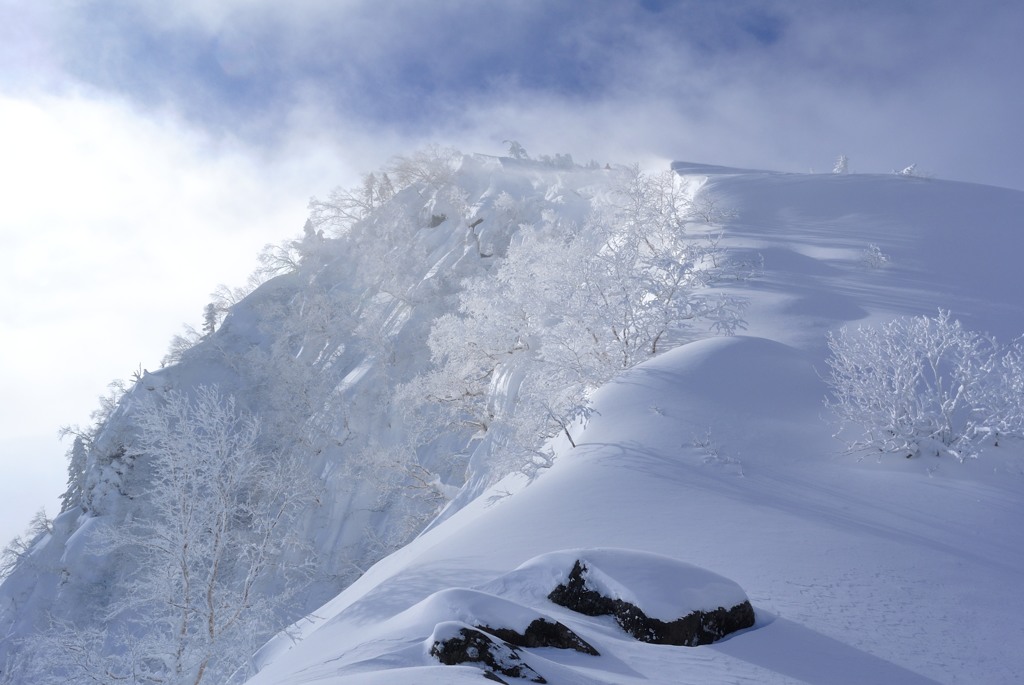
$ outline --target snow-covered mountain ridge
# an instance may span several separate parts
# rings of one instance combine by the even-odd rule
[[[366,571],[354,584],[259,652],[253,683],[428,682],[480,681],[481,667],[439,665],[427,645],[435,627],[512,604],[559,620],[602,654],[594,656],[546,648],[523,650],[523,660],[550,682],[1012,682],[1023,666],[1015,648],[1020,605],[1022,449],[1013,439],[965,463],[932,457],[907,460],[844,454],[823,401],[827,334],[848,323],[873,323],[948,309],[968,327],[1010,340],[1024,329],[1024,304],[1015,248],[1024,194],[994,188],[899,176],[791,175],[676,163],[691,236],[719,236],[713,258],[763,266],[755,278],[710,282],[709,291],[745,302],[743,335],[699,340],[706,332],[673,330],[672,350],[615,377],[593,396],[588,419],[551,432],[554,456],[530,486],[518,475],[493,484],[508,453],[494,446],[495,436],[518,428],[492,400],[490,423],[409,441],[419,421],[447,421],[438,409],[410,419],[404,409],[416,377],[441,359],[424,342],[446,312],[478,317],[464,299],[466,279],[510,276],[499,267],[528,231],[571,231],[570,224],[589,226],[616,170],[568,168],[476,157],[451,166],[454,184],[408,184],[333,241],[311,232],[297,244],[296,267],[235,305],[222,325],[173,366],[140,379],[93,441],[76,503],[55,522],[53,534],[3,584],[5,648],[43,628],[47,609],[63,620],[87,624],[86,612],[109,606],[126,574],[86,540],[97,523],[137,514],[145,474],[116,455],[146,397],[214,384],[263,421],[262,448],[279,451],[287,442],[324,488],[293,523],[304,544],[284,554],[294,560],[310,547],[319,554],[315,582],[294,601],[309,610],[422,527],[455,488],[463,490],[430,530]],[[702,567],[737,582],[755,606],[756,626],[714,645],[689,648],[636,644],[609,618],[586,618],[550,603],[537,586],[512,580],[519,565],[560,550],[598,548],[649,551]],[[534,391],[517,379],[535,367],[525,353],[556,349],[545,333],[567,323],[549,310],[541,324],[513,319],[518,366],[506,364],[489,382]],[[497,279],[494,310],[518,299],[517,281]],[[452,600],[443,611],[427,600],[436,592]],[[656,592],[666,578],[647,577],[644,588]],[[458,604],[470,595],[484,605],[472,611]]]
[[[402,610],[453,587],[473,588],[551,613],[603,653],[596,658],[548,648],[530,651],[524,658],[550,682],[839,683],[1015,682],[1024,668],[1016,646],[1020,641],[1022,474],[1020,443],[990,450],[974,462],[846,455],[823,404],[825,334],[843,324],[875,322],[947,308],[971,327],[1009,338],[1019,335],[1024,319],[1015,248],[1020,242],[1015,228],[1024,200],[1018,192],[925,179],[882,176],[804,176],[701,168],[709,189],[737,214],[724,228],[729,249],[763,254],[764,273],[739,288],[750,298],[747,336],[692,342],[628,372],[599,391],[587,428],[536,483],[511,495],[484,496],[373,568],[359,581],[300,625],[302,641],[277,640],[261,655],[267,666],[251,683],[480,682],[480,670],[437,666],[427,652],[431,634],[404,618]],[[536,591],[511,590],[502,577],[538,554],[579,547],[615,547],[654,551],[714,570],[738,582],[750,596],[759,619],[755,628],[711,646],[689,649],[638,645],[610,624],[559,610]],[[871,244],[889,258],[883,265],[870,263]]]

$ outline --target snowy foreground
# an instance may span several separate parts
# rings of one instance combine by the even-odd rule
[[[577,448],[559,443],[556,464],[527,486],[513,476],[491,489],[373,567],[349,588],[260,650],[253,685],[484,682],[484,665],[443,666],[429,653],[433,643],[462,627],[501,624],[518,630],[538,615],[563,623],[600,655],[547,647],[520,650],[522,660],[549,683],[1014,683],[1024,678],[1024,447],[1014,440],[986,448],[976,460],[846,453],[824,401],[826,334],[841,327],[948,309],[969,328],[1010,340],[1024,332],[1024,286],[1019,271],[1023,194],[986,187],[896,176],[802,176],[679,164],[678,171],[703,180],[737,215],[724,226],[727,249],[764,256],[764,273],[734,290],[750,299],[745,335],[706,339],[678,347],[623,374],[597,392],[590,421],[576,436]],[[714,644],[695,647],[644,644],[631,638],[608,616],[589,617],[557,605],[546,597],[578,558],[594,559],[593,583],[655,615],[750,597],[757,623]],[[884,263],[865,259],[872,244],[888,258]]]

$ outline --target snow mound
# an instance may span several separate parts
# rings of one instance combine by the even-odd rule
[[[575,564],[585,567],[584,576],[587,587],[605,597],[627,602],[643,611],[649,617],[671,622],[694,611],[708,611],[723,607],[729,608],[747,601],[747,596],[740,586],[731,580],[707,570],[663,555],[627,549],[597,548],[558,551],[538,556],[508,574],[485,586],[490,589],[499,588],[523,601],[535,602],[542,597],[546,599],[556,587],[567,583]]]
[[[594,648],[568,628],[540,610],[490,593],[464,588],[449,588],[432,594],[424,600],[390,620],[388,624],[403,634],[424,634],[432,626],[435,633],[439,625],[455,622],[473,627],[519,647],[550,647],[573,650],[592,655],[599,654]]]
[[[807,352],[770,339],[748,336],[708,338],[681,346],[629,370],[597,391],[592,398],[593,414],[579,438],[581,449],[591,453],[601,445],[625,441],[624,435],[651,449],[712,467],[733,466],[736,474],[757,462],[796,458],[800,455],[826,453],[835,449],[828,425],[821,421],[822,405],[827,389]],[[808,449],[812,445],[821,446],[818,453]],[[745,430],[734,430],[740,424]]]
[[[400,616],[404,619],[417,619],[428,622],[436,623],[453,620],[476,626],[504,627],[522,633],[534,620],[544,617],[536,611],[516,602],[484,592],[463,588],[450,588],[433,594]]]

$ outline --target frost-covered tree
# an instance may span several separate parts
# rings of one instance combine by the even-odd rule
[[[126,382],[120,379],[116,379],[107,384],[107,393],[98,397],[98,407],[90,413],[91,424],[86,427],[71,425],[61,427],[58,435],[62,438],[69,436],[82,439],[83,448],[90,449],[105,425],[111,418],[117,409],[128,388]]]
[[[855,330],[843,329],[828,338],[832,354],[828,361],[832,396],[828,402],[843,426],[852,426],[862,431],[848,443],[851,449],[901,454],[909,458],[925,454],[950,455],[960,460],[976,457],[984,441],[998,442],[1000,435],[1024,435],[1024,406],[1018,390],[1024,382],[1019,344],[1008,350],[1001,349],[992,337],[967,330],[945,310],[932,317],[901,318],[875,327],[860,327]]]
[[[835,174],[848,174],[848,158],[844,155],[840,155],[837,159],[834,165],[832,173]]]
[[[23,559],[27,558],[33,547],[45,536],[52,532],[52,520],[48,518],[44,509],[40,509],[32,518],[25,532],[11,540],[0,552],[0,580],[7,576]]]
[[[875,269],[882,268],[891,261],[890,256],[882,251],[878,245],[874,244],[870,244],[862,253],[861,259],[862,263],[871,268]]]
[[[570,153],[557,153],[552,156],[546,154],[540,156],[539,160],[546,165],[556,168],[565,169],[571,169],[576,166]]]
[[[268,280],[268,275],[261,270],[256,270],[247,277],[246,283],[240,286],[232,287],[222,284],[218,285],[210,296],[212,304],[216,307],[218,315],[218,323],[221,321],[231,307],[240,302],[258,287]]]
[[[61,510],[66,511],[75,506],[83,499],[87,459],[87,447],[86,438],[82,435],[75,435],[72,445],[67,454],[68,460],[67,470],[68,474],[66,491],[61,495]]]
[[[397,156],[389,165],[387,172],[397,182],[399,189],[418,184],[422,184],[435,190],[450,184],[461,161],[463,155],[454,148],[435,145],[429,145],[407,156]]]
[[[138,437],[131,449],[138,467],[149,471],[148,484],[141,493],[148,505],[105,536],[107,552],[120,558],[126,573],[124,589],[105,617],[118,634],[106,637],[122,647],[102,660],[89,655],[104,643],[82,627],[56,628],[51,640],[62,646],[67,658],[50,661],[51,677],[66,678],[65,682],[110,682],[186,684],[224,682],[228,675],[246,663],[249,653],[289,615],[289,599],[303,586],[306,556],[294,553],[290,525],[317,493],[299,461],[258,450],[260,425],[256,419],[236,410],[234,401],[207,387],[200,387],[192,398],[176,392],[138,409],[135,419]]]
[[[311,198],[309,202],[310,225],[319,229],[326,228],[331,236],[342,236],[356,223],[364,219],[391,199],[396,192],[387,172],[381,172],[379,177],[376,173],[370,173],[364,176],[360,185],[354,188],[337,187],[330,192],[326,200]]]
[[[203,326],[202,330],[204,336],[210,336],[215,330],[219,323],[220,313],[215,303],[211,302],[204,307],[203,316]]]
[[[572,444],[571,422],[586,412],[586,393],[618,373],[695,334],[699,327],[729,334],[742,326],[742,301],[710,292],[707,287],[731,271],[716,245],[687,235],[692,203],[675,174],[646,175],[636,167],[624,171],[612,186],[592,199],[590,216],[581,224],[561,219],[557,213],[543,213],[540,223],[522,228],[493,272],[464,281],[457,314],[446,314],[435,321],[429,340],[434,369],[404,388],[415,406],[417,399],[433,402],[444,427],[471,429],[501,449],[518,452],[528,472],[546,458],[535,450],[543,440],[561,434]]]
[[[514,159],[529,159],[529,156],[523,146],[518,141],[512,140],[505,140],[504,143],[508,145],[508,156]]]
[[[674,173],[647,175],[635,167],[625,172],[609,193],[595,200],[593,214],[580,226],[558,222],[523,232],[521,241],[511,248],[496,278],[525,312],[534,329],[529,333],[542,342],[542,356],[552,364],[569,368],[588,384],[597,384],[674,344],[669,338],[698,323],[728,334],[743,326],[740,301],[709,292],[706,287],[728,274],[728,264],[714,243],[689,236],[686,227],[692,205]]]
[[[167,352],[161,360],[161,367],[169,366],[180,362],[185,354],[197,344],[203,338],[202,334],[190,325],[184,323],[182,333],[173,335],[169,344]]]
[[[977,383],[968,388],[969,399],[979,412],[986,416],[985,430],[997,446],[1002,437],[1024,437],[1024,341],[1019,339],[1013,344],[1000,350],[985,383]]]
[[[375,533],[368,550],[361,558],[347,559],[348,563],[359,564],[358,569],[360,573],[366,570],[362,564],[378,559],[406,544],[420,532],[440,511],[457,489],[444,485],[438,474],[427,469],[420,463],[416,446],[404,441],[383,440],[374,436],[368,436],[353,450],[352,457],[345,462],[343,468],[345,488],[360,489],[370,494],[369,502],[374,512],[388,512],[390,522],[385,531]]]

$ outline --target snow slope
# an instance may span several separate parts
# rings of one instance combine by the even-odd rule
[[[563,623],[600,652],[600,657],[549,648],[523,650],[523,658],[551,683],[1012,683],[1024,676],[1024,589],[1024,460],[1024,447],[1005,443],[966,463],[928,457],[912,460],[845,454],[822,400],[826,333],[840,326],[949,309],[969,327],[1008,339],[1024,332],[1024,286],[1018,268],[1024,193],[987,187],[897,176],[804,176],[678,164],[677,170],[705,183],[703,190],[737,212],[723,230],[728,249],[764,256],[764,275],[735,289],[751,299],[746,336],[703,340],[680,347],[629,371],[596,393],[594,414],[572,450],[562,445],[555,466],[526,487],[514,478],[501,483],[369,570],[352,586],[260,651],[261,670],[250,685],[481,682],[481,668],[442,666],[427,651],[436,627],[486,616],[549,616]],[[552,604],[545,596],[557,568],[524,581],[515,568],[559,549],[619,548],[658,553],[708,570],[738,583],[755,606],[757,625],[713,645],[687,648],[637,643],[607,617],[586,617]],[[673,595],[688,577],[649,573],[638,556],[633,578],[646,596]],[[892,259],[878,269],[863,262],[870,244]]]

